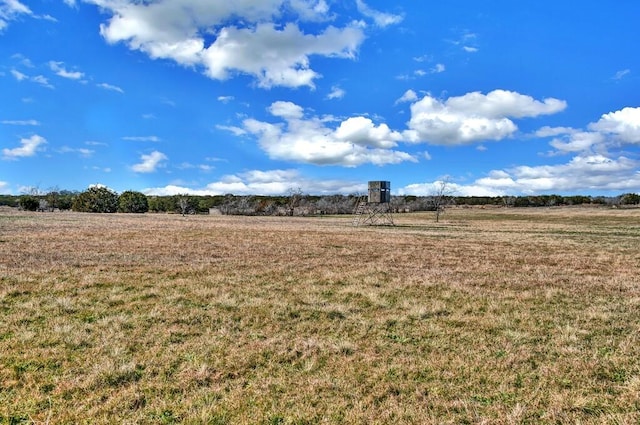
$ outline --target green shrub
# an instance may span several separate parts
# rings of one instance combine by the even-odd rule
[[[118,212],[131,213],[145,213],[149,211],[149,203],[146,196],[143,193],[134,191],[125,191],[119,196],[118,203]]]
[[[115,213],[118,209],[118,194],[105,186],[92,186],[85,191],[79,194],[74,200],[72,207],[73,211],[84,212],[107,213]]]
[[[19,207],[24,210],[29,211],[36,211],[38,208],[40,204],[40,200],[36,197],[31,195],[24,195],[20,197],[19,202]]]

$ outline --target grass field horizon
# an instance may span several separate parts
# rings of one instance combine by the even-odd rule
[[[351,216],[290,217],[188,216],[161,214],[31,213],[0,209],[0,423],[175,423],[254,424],[475,423],[508,424],[533,423],[640,424],[640,209],[577,208],[487,209],[448,209],[438,224],[428,213],[395,214],[395,227],[351,227]]]

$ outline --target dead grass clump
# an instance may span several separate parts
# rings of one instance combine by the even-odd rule
[[[352,228],[348,217],[306,218],[148,215],[40,214],[0,211],[0,423],[40,422],[55,423],[503,423],[638,423],[640,419],[639,385],[640,367],[640,292],[636,278],[640,273],[640,210],[570,209],[449,210],[438,225],[426,214],[398,215],[395,227]]]

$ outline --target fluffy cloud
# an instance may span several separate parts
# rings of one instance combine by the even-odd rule
[[[269,194],[285,194],[290,187],[298,187],[303,180],[296,170],[279,170],[265,171],[253,170],[248,172],[235,175],[228,175],[223,177],[220,181],[211,183],[207,185],[206,190],[215,193],[231,193],[250,194],[254,193]]]
[[[161,166],[162,162],[168,159],[166,155],[158,151],[154,151],[149,154],[145,154],[141,155],[141,162],[132,166],[131,168],[134,172],[141,173],[148,173],[155,172],[157,168]]]
[[[640,108],[626,107],[621,110],[603,114],[599,120],[588,125],[588,131],[564,127],[543,127],[534,134],[539,137],[554,137],[549,144],[561,153],[568,152],[581,152],[587,154],[598,152],[604,152],[613,147],[626,144],[640,144]]]
[[[31,16],[33,15],[32,11],[28,7],[17,0],[2,0],[0,3],[0,32],[4,30],[8,26],[10,21],[17,19],[21,15],[27,15]]]
[[[517,131],[517,127],[511,118],[523,118],[556,113],[566,108],[566,102],[557,99],[549,98],[539,101],[525,95],[510,91],[500,90],[495,90],[485,95],[479,92],[468,93],[462,96],[449,98],[445,102],[428,95],[411,105],[411,118],[408,124],[409,129],[404,133],[407,140],[414,142],[425,142],[444,145],[460,145],[486,140],[500,140],[510,136]],[[402,100],[409,99],[406,93]]]
[[[627,190],[636,188],[640,186],[640,174],[638,170],[639,162],[622,156],[615,158],[610,158],[603,155],[579,155],[571,159],[568,163],[556,165],[532,166],[520,166],[507,170],[493,171],[486,177],[475,181],[476,185],[505,193],[534,193],[555,191],[560,192],[570,192],[590,190]]]
[[[375,125],[371,119],[364,117],[352,117],[341,122],[334,128],[328,126],[327,120],[314,116],[306,117],[303,108],[293,103],[280,101],[271,104],[269,111],[273,116],[282,119],[277,123],[269,123],[250,118],[243,121],[243,131],[257,137],[260,146],[272,159],[287,160],[322,165],[339,165],[352,167],[368,163],[379,165],[400,163],[406,161],[417,161],[415,157],[407,153],[390,149],[396,146],[398,141],[402,141],[402,136],[399,132],[393,131],[385,124]]]
[[[370,146],[378,148],[388,149],[397,145],[396,141],[402,139],[401,134],[390,130],[388,126],[384,123],[377,126],[373,123],[371,119],[359,116],[346,119],[345,121],[341,122],[335,133],[337,140],[343,141],[366,147]]]
[[[340,99],[344,97],[346,93],[344,89],[343,89],[338,86],[332,86],[331,91],[327,96],[327,99],[331,100],[332,99]]]
[[[604,142],[605,138],[602,134],[594,132],[574,131],[560,138],[554,138],[550,143],[551,146],[562,152],[583,152],[590,151],[595,146]]]
[[[544,126],[535,132],[535,136],[540,137],[548,137],[561,135],[574,133],[576,130],[570,127],[554,127]]]
[[[481,186],[473,184],[469,185],[463,185],[451,182],[446,182],[446,193],[455,196],[500,196],[502,193],[491,188]],[[433,182],[411,184],[399,189],[398,194],[403,195],[428,196],[437,194],[442,188],[443,180],[438,180]]]
[[[237,195],[286,195],[291,188],[300,188],[303,192],[319,195],[341,193],[355,193],[363,191],[366,187],[360,182],[353,182],[338,180],[330,180],[315,181],[304,177],[296,170],[287,170],[271,170],[265,171],[253,170],[242,173],[223,176],[219,181],[211,182],[203,188],[195,189],[177,185],[169,185],[164,187],[145,189],[143,192],[149,195],[173,195],[187,193],[197,195],[218,195],[230,193]]]
[[[633,191],[640,187],[640,181],[639,162],[622,156],[615,158],[610,158],[603,155],[580,155],[573,157],[568,163],[553,165],[531,166],[519,166],[504,170],[493,170],[485,177],[475,180],[469,184],[449,183],[447,187],[453,194],[461,196],[491,196],[514,195],[544,193],[583,193],[587,191]],[[436,182],[412,184],[398,190],[399,194],[418,195],[430,195],[435,193],[440,182]]]
[[[274,116],[279,117],[290,120],[302,119],[304,114],[303,108],[291,102],[281,101],[276,101],[268,108],[269,112]]]
[[[396,100],[395,104],[403,103],[408,102],[413,102],[417,100],[418,100],[418,96],[414,90],[408,89],[400,98]]]
[[[216,41],[199,55],[206,69],[205,74],[215,79],[227,79],[231,70],[251,75],[257,78],[259,86],[266,88],[277,86],[295,87],[306,86],[314,87],[313,80],[320,76],[309,67],[309,56],[314,55],[349,58],[354,58],[356,49],[364,38],[360,28],[352,26],[341,29],[329,26],[323,33],[316,35],[304,34],[296,24],[287,24],[282,30],[269,23],[258,25],[255,29],[230,27],[221,30]]]
[[[640,162],[621,154],[612,153],[613,148],[628,144],[636,145],[640,143],[640,108],[627,107],[617,111],[603,114],[599,120],[588,125],[588,131],[567,127],[543,127],[534,133],[538,137],[553,137],[549,144],[560,153],[571,153],[575,155],[569,162],[563,164],[534,166],[519,166],[504,170],[494,170],[485,177],[475,181],[472,187],[485,189],[496,194],[506,194],[564,192],[569,193],[592,191],[636,191],[640,184]]]
[[[29,138],[23,138],[20,142],[22,146],[11,149],[6,148],[2,150],[3,159],[16,159],[24,157],[30,157],[35,155],[41,147],[43,145],[47,143],[45,138],[38,135],[34,135]]]
[[[96,5],[111,15],[109,21],[100,25],[100,33],[110,43],[125,42],[131,49],[143,51],[153,58],[171,59],[182,65],[202,67],[209,78],[224,80],[237,73],[250,75],[257,79],[259,86],[267,88],[275,86],[297,87],[304,86],[314,87],[314,80],[321,76],[310,67],[310,57],[314,55],[329,57],[353,58],[364,37],[362,27],[357,23],[350,23],[341,28],[326,26],[315,33],[307,33],[298,26],[300,22],[322,22],[330,19],[329,8],[324,0],[252,0],[229,2],[206,2],[199,0],[144,2],[121,0],[85,0]],[[286,16],[297,16],[296,23],[279,22]]]
[[[598,122],[589,125],[589,129],[595,131],[613,136],[618,140],[625,143],[636,144],[640,144],[640,107],[633,108],[627,107],[624,109],[606,114],[604,114]]]

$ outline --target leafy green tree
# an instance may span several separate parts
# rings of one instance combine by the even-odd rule
[[[577,205],[590,204],[592,200],[591,199],[590,197],[581,195],[576,195],[572,196],[568,196],[564,198],[567,205]]]
[[[118,204],[118,212],[131,213],[145,213],[149,211],[149,204],[146,195],[140,192],[134,191],[126,191],[119,195]]]
[[[51,209],[59,208],[59,204],[60,194],[58,190],[57,189],[53,189],[46,194],[44,198],[46,202],[48,207]]]
[[[519,196],[515,199],[514,204],[514,206],[517,207],[527,207],[531,206],[530,200],[529,197],[525,196]]]
[[[626,193],[621,196],[620,200],[620,204],[625,205],[633,205],[640,204],[640,195],[633,193]]]
[[[60,190],[56,187],[53,187],[45,194],[43,198],[46,202],[47,206],[50,210],[57,209],[63,210],[67,210],[71,209],[74,197],[76,193],[71,191],[65,190]]]
[[[19,205],[19,198],[13,195],[0,195],[0,206],[5,205],[7,206],[14,207]]]
[[[77,195],[77,192],[62,190],[60,192],[56,202],[57,202],[57,207],[61,210],[69,210],[72,208],[74,199]]]
[[[166,212],[166,209],[164,201],[162,197],[156,196],[151,196],[147,197],[149,209],[149,211],[154,212]]]
[[[24,210],[29,211],[35,211],[39,208],[40,202],[40,201],[36,196],[30,195],[24,195],[20,197],[19,202],[19,207]]]
[[[118,194],[105,186],[92,186],[85,191],[79,194],[74,200],[72,208],[74,211],[83,212],[108,213],[113,213],[117,211],[118,207]]]

